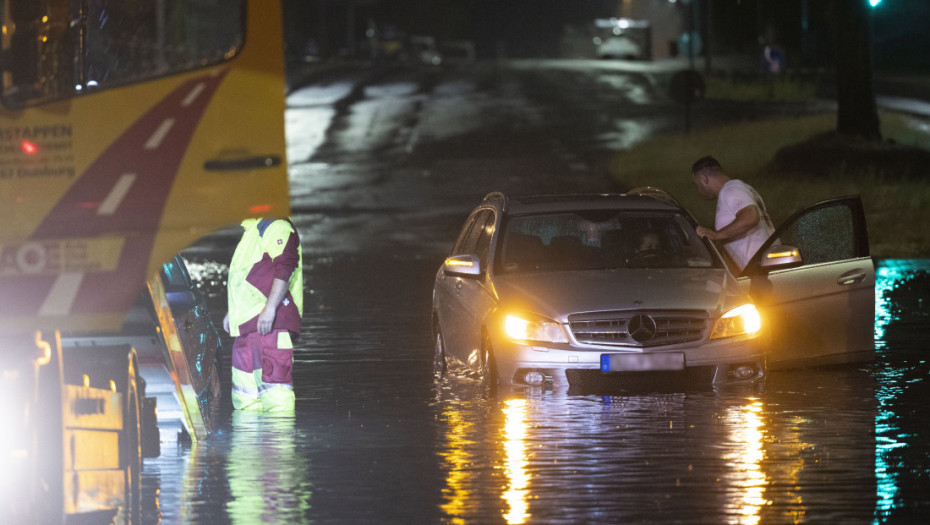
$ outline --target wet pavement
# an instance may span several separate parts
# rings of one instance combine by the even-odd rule
[[[865,366],[770,373],[763,384],[723,389],[578,395],[564,390],[534,388],[488,396],[477,380],[455,370],[438,380],[433,375],[429,309],[433,277],[469,210],[486,192],[617,191],[602,167],[611,152],[680,125],[680,108],[665,99],[649,72],[566,73],[524,64],[509,69],[480,65],[468,70],[335,72],[290,95],[287,117],[293,210],[304,248],[306,298],[303,332],[295,352],[296,414],[293,418],[234,414],[225,402],[220,433],[198,444],[163,443],[161,457],[144,461],[144,523],[587,523],[684,522],[688,523],[911,522],[930,511],[924,488],[930,475],[927,407],[930,337],[930,261],[881,261],[876,289],[877,362]],[[216,312],[223,312],[223,271],[238,236],[233,229],[214,235],[184,253]],[[224,388],[229,388],[228,354],[224,356]]]

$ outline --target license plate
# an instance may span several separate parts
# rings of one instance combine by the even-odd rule
[[[683,370],[685,367],[684,354],[679,352],[661,352],[663,353],[621,354],[601,354],[601,372],[628,372],[651,371],[666,371]]]

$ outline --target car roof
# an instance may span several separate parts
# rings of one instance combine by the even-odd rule
[[[623,210],[647,210],[682,211],[680,204],[664,191],[654,188],[639,188],[623,194],[566,194],[507,196],[499,193],[489,194],[484,201],[502,207],[507,214],[514,215],[567,211],[612,209]]]

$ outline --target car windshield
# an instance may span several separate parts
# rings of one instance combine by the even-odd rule
[[[497,254],[496,272],[513,273],[574,270],[596,270],[618,268],[701,268],[718,267],[722,265],[697,235],[694,227],[682,214],[674,212],[630,211],[605,210],[511,216],[505,224]]]

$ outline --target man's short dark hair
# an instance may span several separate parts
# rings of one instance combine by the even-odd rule
[[[693,175],[705,170],[710,170],[714,172],[722,172],[723,170],[718,161],[713,156],[706,156],[699,159],[693,164],[691,172]]]

